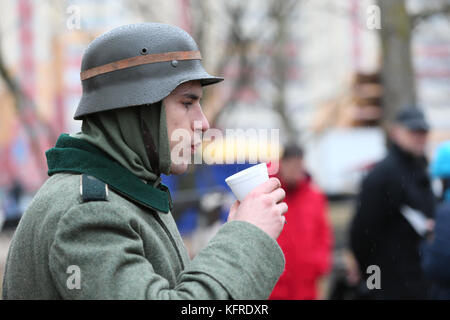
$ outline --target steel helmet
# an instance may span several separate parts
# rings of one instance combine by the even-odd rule
[[[118,27],[100,36],[90,43],[83,56],[80,76],[82,84],[83,94],[73,118],[77,120],[88,114],[120,108],[154,103],[160,101],[166,97],[180,84],[193,80],[199,80],[203,86],[220,82],[223,78],[210,76],[203,68],[201,62],[201,55],[195,42],[189,34],[180,28],[171,25],[156,23],[140,23]]]
[[[450,141],[446,141],[438,146],[435,156],[431,165],[431,173],[434,177],[445,178],[450,178]]]

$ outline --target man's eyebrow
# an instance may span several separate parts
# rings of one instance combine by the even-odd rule
[[[197,95],[192,93],[185,93],[181,95],[184,97],[187,98],[194,100],[197,100],[201,98]]]

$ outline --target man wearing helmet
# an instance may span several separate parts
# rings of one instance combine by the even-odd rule
[[[160,182],[160,174],[181,174],[187,170],[187,159],[173,151],[179,142],[192,151],[198,146],[189,141],[171,141],[174,130],[183,129],[193,138],[195,123],[200,123],[202,132],[210,128],[200,106],[203,86],[219,82],[223,79],[210,76],[202,67],[200,54],[194,41],[184,30],[164,24],[145,23],[119,27],[97,38],[90,44],[83,57],[81,74],[83,95],[74,118],[82,121],[82,132],[72,135],[62,134],[54,147],[46,152],[50,177],[38,192],[23,217],[14,235],[8,256],[3,285],[3,298],[11,299],[267,299],[284,267],[284,257],[275,240],[282,230],[287,207],[283,200],[285,194],[277,179],[271,179],[254,190],[241,202],[236,202],[230,210],[228,221],[206,247],[191,262],[170,212],[171,206],[170,192]]]

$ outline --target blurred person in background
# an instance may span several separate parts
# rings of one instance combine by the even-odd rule
[[[435,216],[435,225],[434,232],[428,241],[424,242],[423,249],[422,265],[427,276],[432,281],[431,294],[431,299],[441,299],[450,300],[450,140],[441,144],[438,148],[431,166],[431,173],[434,178],[440,179],[442,187],[442,191],[436,211]]]
[[[285,269],[269,299],[286,300],[313,300],[318,298],[318,280],[329,271],[331,266],[333,243],[333,237],[327,215],[327,201],[324,195],[313,182],[312,177],[305,171],[302,148],[294,144],[290,144],[285,147],[278,176],[283,187],[286,191],[286,197],[284,201],[288,204],[289,210],[285,215],[287,223],[277,240],[284,253],[286,262]]]
[[[357,260],[362,278],[361,299],[427,299],[429,291],[429,284],[423,273],[420,263],[420,242],[424,239],[426,232],[432,230],[435,200],[427,170],[427,161],[425,155],[429,126],[422,111],[414,106],[399,111],[389,129],[390,145],[388,155],[372,169],[362,182],[362,187],[357,202],[356,212],[350,230],[350,240],[351,248]],[[372,265],[379,267],[380,272],[381,288],[370,288],[367,284],[368,277],[372,275],[367,268]]]

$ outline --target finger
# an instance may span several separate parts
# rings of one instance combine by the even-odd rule
[[[275,202],[276,203],[278,203],[284,199],[286,195],[285,191],[281,188],[279,188],[277,189],[271,193],[270,194],[270,195]]]
[[[228,217],[228,221],[231,218],[233,218],[240,204],[239,200],[238,200],[234,202],[230,209]]]
[[[256,193],[261,193],[265,194],[270,193],[280,187],[281,187],[281,183],[280,183],[279,179],[275,178],[270,178],[270,179],[257,187],[252,191]]]
[[[230,212],[235,212],[239,206],[240,203],[239,200],[236,200],[233,204],[230,209]]]
[[[276,205],[276,206],[282,216],[283,215],[288,211],[288,205],[284,202],[282,202]]]

